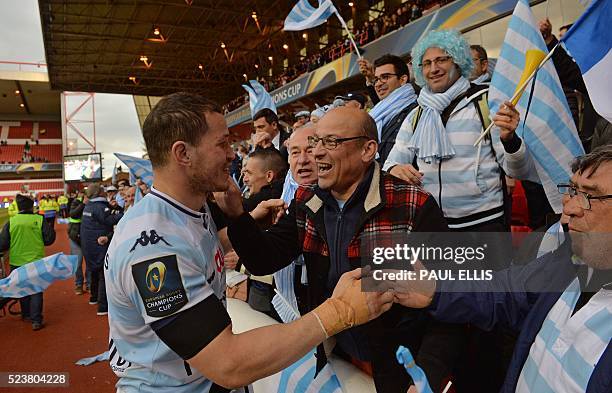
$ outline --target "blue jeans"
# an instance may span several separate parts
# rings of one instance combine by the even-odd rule
[[[35,294],[23,297],[19,299],[21,311],[22,318],[27,318],[32,320],[32,322],[42,323],[43,321],[42,310],[43,312],[43,294],[44,293],[40,292]],[[19,267],[11,265],[11,272]]]
[[[71,239],[69,239],[70,243],[70,255],[76,255],[78,260],[76,269],[75,274],[75,284],[78,288],[83,285],[84,278],[83,271],[83,256],[82,251],[79,245]],[[90,275],[91,277],[90,270],[89,272],[85,266],[86,272],[85,276],[86,278],[86,283],[91,283]]]

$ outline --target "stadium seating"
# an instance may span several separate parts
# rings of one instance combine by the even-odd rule
[[[42,158],[50,162],[57,163],[62,161],[62,145],[31,145],[31,155],[34,157]]]
[[[10,163],[15,164],[22,159],[22,157],[24,150],[24,145],[6,145],[4,146],[0,146],[0,163],[4,162],[6,164]]]

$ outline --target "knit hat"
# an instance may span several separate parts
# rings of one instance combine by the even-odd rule
[[[29,211],[33,211],[34,202],[32,199],[25,195],[19,194],[18,193],[16,197],[16,201],[18,208],[19,212]]]

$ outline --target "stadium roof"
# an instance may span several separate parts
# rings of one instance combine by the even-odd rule
[[[7,64],[0,64],[4,67],[0,67],[0,120],[36,120],[40,121],[51,120],[56,121],[60,119],[60,92],[52,90],[46,73],[43,65],[35,70],[14,70],[15,67],[5,67]],[[15,62],[15,66],[21,65]]]
[[[289,12],[292,2],[284,0],[140,0],[95,0],[91,1],[67,0],[39,0],[42,27],[50,82],[54,89],[72,91],[87,91],[155,96],[159,96],[180,90],[201,92],[223,104],[242,92],[243,74],[255,77],[255,64],[270,66],[269,55],[280,60],[288,56],[284,43],[295,49],[302,34],[282,32],[283,19]]]

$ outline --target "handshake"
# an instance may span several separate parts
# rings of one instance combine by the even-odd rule
[[[342,275],[333,292],[332,297],[328,299],[313,311],[325,333],[329,337],[354,326],[363,324],[376,318],[391,308],[394,302],[404,306],[414,308],[423,308],[428,306],[432,301],[436,286],[435,280],[426,279],[407,282],[389,282],[381,283],[380,291],[374,292],[364,292],[361,287],[362,279],[368,277],[368,271],[358,268]],[[425,269],[418,261],[415,265],[415,270]]]

